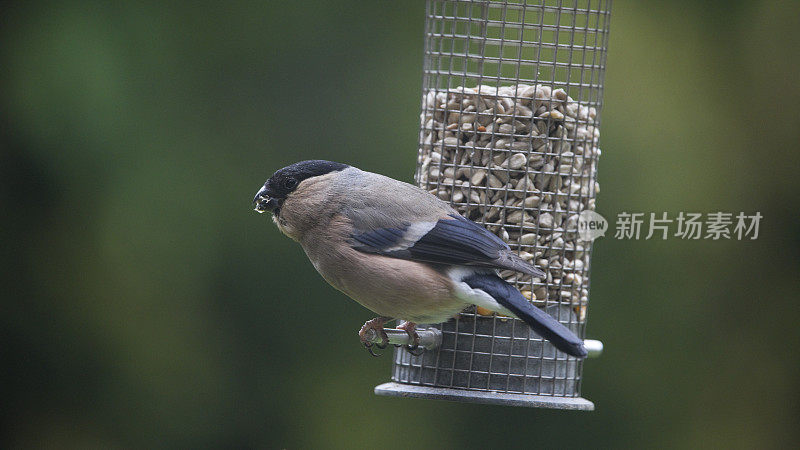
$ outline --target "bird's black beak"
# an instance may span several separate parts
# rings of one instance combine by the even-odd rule
[[[269,192],[265,186],[258,191],[253,200],[254,210],[259,213],[263,213],[269,211],[273,211],[280,206],[278,200],[269,196]]]

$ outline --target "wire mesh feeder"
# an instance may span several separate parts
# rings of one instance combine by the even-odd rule
[[[611,1],[577,1],[505,2],[428,0],[427,5],[423,91],[417,184],[450,203],[463,215],[482,224],[547,273],[544,280],[509,271],[500,272],[502,277],[517,286],[526,297],[583,337],[587,314],[591,242],[580,241],[577,233],[579,212],[595,209],[599,125]],[[594,404],[580,397],[583,362],[559,352],[521,322],[473,306],[454,319],[430,329],[440,337],[440,346],[417,357],[402,349],[395,350],[392,381],[375,388],[377,394],[568,409],[593,410]],[[598,342],[586,343],[591,353],[599,354]]]

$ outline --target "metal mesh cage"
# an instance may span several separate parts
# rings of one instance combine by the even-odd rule
[[[428,0],[426,13],[423,90],[417,184],[452,204],[463,215],[482,224],[547,273],[543,280],[505,270],[500,276],[514,284],[526,297],[583,337],[587,312],[591,243],[579,240],[578,221],[580,212],[595,209],[596,177],[603,81],[611,1],[571,1],[505,2]],[[442,331],[442,343],[437,349],[415,356],[402,349],[396,349],[391,383],[377,387],[375,393],[561,408],[593,409],[592,403],[580,397],[582,362],[559,352],[520,321],[473,307],[449,322],[435,326]]]

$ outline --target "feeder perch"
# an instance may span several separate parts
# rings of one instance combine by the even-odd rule
[[[543,280],[505,270],[499,274],[519,289],[531,301],[584,338],[588,311],[591,244],[579,231],[582,212],[595,210],[601,107],[611,1],[456,1],[428,0],[426,10],[423,84],[418,163],[415,179],[419,186],[447,201],[463,215],[487,227],[547,274]],[[417,357],[403,348],[395,348],[391,382],[376,386],[375,394],[521,406],[583,410],[594,410],[593,403],[581,397],[583,361],[559,352],[520,321],[473,307],[448,322],[420,327],[421,343],[427,349]],[[408,344],[406,333],[387,330],[391,344]],[[600,355],[602,342],[584,340],[591,357]]]

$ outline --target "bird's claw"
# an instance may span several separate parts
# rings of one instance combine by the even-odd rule
[[[416,356],[420,356],[424,353],[425,349],[424,347],[421,347],[417,344],[413,345],[408,345],[404,346],[407,352],[408,351],[411,355]]]
[[[419,356],[423,354],[426,348],[419,346],[419,342],[420,338],[416,330],[416,324],[412,322],[405,322],[396,328],[405,331],[412,340],[412,344],[402,346],[412,355],[415,356]]]
[[[371,355],[375,357],[382,356],[374,351],[374,348],[383,349],[387,348],[389,341],[388,336],[383,327],[389,319],[385,317],[378,317],[366,322],[359,332],[359,336],[362,343]],[[426,348],[419,346],[419,336],[416,330],[416,324],[409,322],[405,322],[396,328],[406,331],[412,343],[407,345],[402,345],[411,355],[416,356],[422,355]],[[373,343],[369,338],[374,338],[374,335],[368,336],[370,330],[376,332],[381,338],[381,343]],[[401,347],[401,345],[395,345],[395,347]]]
[[[375,353],[373,349],[373,344],[370,342],[365,342],[364,345],[366,349],[367,349],[371,356],[375,357],[379,357],[383,355],[379,353]]]
[[[381,356],[382,354],[373,352],[373,346],[384,350],[388,344],[388,336],[383,328],[384,323],[389,319],[382,317],[377,317],[377,318],[367,321],[359,332],[359,336],[362,343],[372,356],[377,357]],[[381,343],[374,343],[367,339],[367,333],[369,330],[373,330],[379,334],[381,338]]]
[[[413,356],[420,356],[424,353],[425,349],[424,347],[420,347],[418,344],[410,345],[395,344],[393,345],[397,348],[403,347],[409,353]]]

